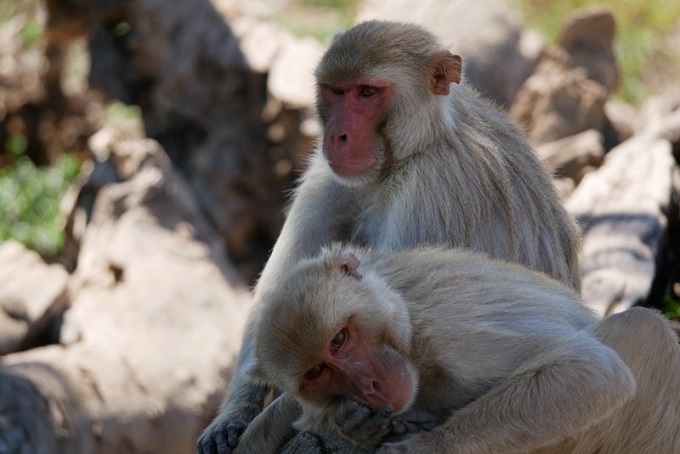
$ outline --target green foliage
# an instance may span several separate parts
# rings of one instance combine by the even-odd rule
[[[39,42],[43,36],[44,32],[43,28],[39,21],[35,19],[39,6],[38,0],[0,0],[0,25],[20,14],[26,18],[24,23],[20,31],[21,44],[25,47],[29,47],[33,46]]]
[[[25,47],[29,47],[34,45],[42,38],[43,34],[43,30],[41,26],[35,19],[32,19],[27,21],[24,25],[21,30],[21,35],[22,45]]]
[[[11,134],[6,141],[5,148],[7,152],[15,157],[19,157],[25,152],[27,145],[27,141],[25,136],[20,134]]]
[[[63,227],[58,223],[59,203],[66,190],[76,180],[80,167],[79,159],[71,155],[63,155],[53,166],[37,167],[26,156],[18,156],[12,165],[0,169],[0,242],[9,239],[17,240],[28,247],[48,256],[54,256],[62,250],[64,243]],[[16,136],[8,141],[21,142]],[[8,142],[5,149],[11,149]]]
[[[275,20],[289,31],[298,36],[312,36],[326,43],[338,30],[347,29],[353,25],[359,1],[355,0],[294,0],[291,5],[274,16]]]
[[[105,114],[108,121],[112,122],[128,120],[141,120],[142,115],[140,107],[133,105],[127,105],[117,101],[115,101],[108,104],[105,110]]]
[[[574,11],[588,7],[610,5],[617,22],[617,34],[616,53],[622,76],[620,95],[629,102],[640,102],[648,93],[644,78],[652,63],[660,64],[672,71],[680,70],[680,61],[672,61],[673,57],[668,52],[664,52],[663,40],[677,25],[680,18],[680,0],[618,0],[614,2],[603,0],[510,0],[521,12],[527,25],[531,26],[541,31],[550,42],[554,42],[558,35],[567,16]]]
[[[663,299],[662,303],[662,307],[661,309],[666,316],[671,319],[676,319],[680,320],[680,302],[677,300],[669,296],[668,296]]]
[[[35,11],[39,4],[39,0],[0,0],[0,23],[5,21],[13,17],[17,14],[21,12],[31,11]]]
[[[354,9],[357,3],[357,0],[297,0],[298,4],[305,6],[321,8],[331,8],[343,11],[350,9]]]

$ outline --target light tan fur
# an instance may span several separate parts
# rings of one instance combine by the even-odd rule
[[[315,259],[303,261],[271,289],[261,295],[263,307],[255,316],[256,356],[252,374],[302,401],[305,413],[299,426],[323,434],[331,426],[341,398],[320,401],[300,388],[301,377],[290,374],[319,353],[307,349],[328,338],[341,320],[356,317],[366,333],[382,333],[375,339],[399,350],[404,362],[417,369],[420,383],[411,408],[439,416],[444,422],[434,430],[379,447],[376,453],[462,453],[471,454],[502,453],[674,454],[680,452],[680,345],[664,318],[653,310],[636,308],[600,321],[582,305],[574,291],[547,277],[524,268],[463,251],[428,248],[381,254],[355,248],[334,246]],[[341,265],[354,255],[361,264],[354,276],[344,272]],[[338,452],[372,452],[365,448],[357,447]],[[278,445],[259,453],[278,452]],[[388,341],[393,336],[399,337],[399,342]]]
[[[579,232],[573,220],[563,207],[544,167],[517,128],[494,106],[461,81],[456,58],[441,46],[430,33],[414,25],[373,21],[361,24],[338,36],[317,66],[316,74],[319,86],[343,86],[348,83],[386,84],[393,95],[380,120],[375,124],[371,140],[375,165],[361,174],[350,178],[337,175],[330,168],[320,142],[298,187],[285,223],[255,290],[255,298],[285,276],[290,268],[300,260],[317,254],[323,246],[333,241],[342,241],[369,246],[379,251],[397,250],[426,244],[468,248],[545,272],[578,290],[581,286],[578,256]],[[253,384],[244,373],[253,355],[252,333],[247,330],[224,407],[199,440],[199,453],[210,454],[216,447],[219,454],[230,454],[242,431],[261,410],[266,390]],[[324,128],[329,120],[328,108],[319,94],[318,111]],[[449,68],[432,67],[449,61]],[[441,77],[452,82],[448,91]]]

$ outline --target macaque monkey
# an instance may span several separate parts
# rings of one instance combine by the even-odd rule
[[[254,377],[287,393],[302,403],[303,413],[296,426],[312,432],[329,424],[359,446],[351,452],[371,452],[391,430],[393,418],[412,410],[425,411],[442,421],[439,426],[393,443],[382,444],[375,452],[421,454],[444,453],[618,453],[680,454],[680,344],[663,317],[649,309],[636,308],[601,322],[580,302],[575,292],[543,274],[467,251],[436,247],[381,253],[333,245],[318,258],[303,260],[260,296],[262,306],[254,318],[255,360],[250,370]],[[277,453],[279,446],[259,447],[258,454]]]
[[[541,271],[579,290],[580,274],[578,259],[579,231],[561,203],[544,166],[527,143],[523,134],[498,110],[462,82],[462,59],[441,47],[429,32],[415,25],[374,21],[363,23],[337,36],[314,72],[318,82],[317,110],[324,132],[297,189],[284,226],[255,288],[255,298],[279,281],[297,261],[318,254],[322,247],[336,240],[370,247],[378,251],[393,251],[426,244],[467,248]],[[247,329],[223,409],[198,441],[199,453],[231,453],[244,429],[261,410],[267,389],[254,385],[244,372],[253,357],[252,333]]]

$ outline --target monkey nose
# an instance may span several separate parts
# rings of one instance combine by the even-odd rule
[[[348,138],[347,135],[348,134],[342,134],[339,136],[339,140],[342,142],[346,142]]]
[[[380,385],[378,381],[374,380],[373,380],[369,382],[368,393],[371,394],[375,394],[380,392]]]

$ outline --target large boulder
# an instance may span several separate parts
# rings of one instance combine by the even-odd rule
[[[583,274],[583,300],[601,315],[619,312],[648,300],[657,271],[659,260],[659,250],[668,227],[668,215],[677,212],[677,201],[673,197],[674,190],[672,177],[676,164],[672,151],[680,141],[680,108],[667,113],[663,120],[651,121],[646,129],[610,151],[599,169],[586,175],[566,203],[567,209],[577,217],[584,231],[582,268]]]
[[[612,11],[605,7],[597,7],[589,9],[577,11],[568,18],[557,40],[557,45],[565,50],[570,55],[570,63],[572,67],[579,67],[584,69],[588,78],[597,82],[606,88],[609,93],[613,92],[617,88],[620,77],[614,49],[614,41],[616,33],[616,23]]]
[[[0,409],[0,452],[60,453],[185,453],[193,451],[196,437],[215,414],[239,349],[250,300],[249,290],[225,258],[222,241],[204,217],[189,188],[154,140],[109,141],[94,137],[122,180],[99,189],[80,249],[77,268],[71,280],[72,306],[65,316],[60,345],[38,348],[5,356],[0,364]]]
[[[615,23],[612,13],[607,9],[598,8],[575,13],[566,23],[556,44],[545,49],[534,72],[521,87],[510,110],[510,116],[525,129],[531,142],[538,145],[568,137],[593,128],[603,134],[605,149],[610,149],[619,143],[619,135],[606,114],[605,107],[608,96],[618,84],[619,74],[613,50]]]
[[[36,252],[27,249],[19,243],[11,241],[0,244],[0,355],[5,354],[54,340],[55,330],[59,323],[59,319],[68,306],[67,282],[69,273],[59,264],[48,265]]]

